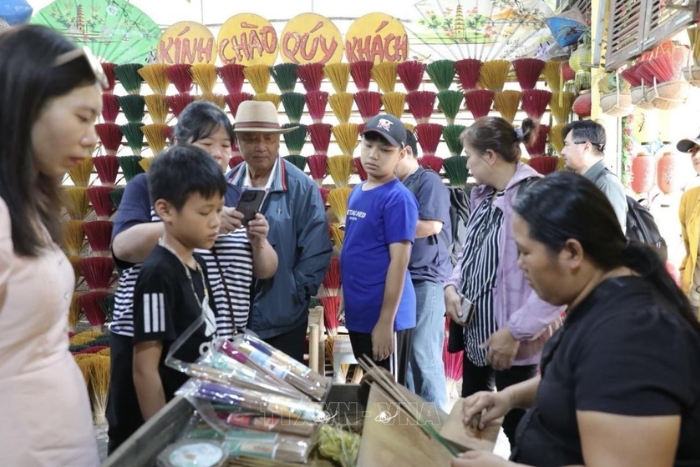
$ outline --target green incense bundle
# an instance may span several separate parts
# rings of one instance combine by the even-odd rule
[[[277,85],[281,93],[293,92],[297,81],[297,71],[298,65],[293,63],[281,63],[270,68],[270,74]]]
[[[289,154],[290,155],[300,155],[306,140],[307,132],[307,126],[302,124],[297,125],[295,124],[284,124],[282,128],[289,128],[294,126],[298,126],[298,128],[290,132],[283,135]]]
[[[463,125],[453,125],[446,125],[443,129],[442,133],[451,155],[453,156],[457,156],[461,154],[463,150],[463,146],[460,137],[461,133],[467,128]]]
[[[299,123],[303,114],[305,103],[305,95],[297,92],[286,92],[281,95],[281,99],[284,110],[290,122],[290,123],[297,124]]]
[[[306,157],[298,154],[291,154],[289,155],[283,157],[283,158],[294,165],[302,171],[304,171],[306,167],[307,163],[307,161]]]
[[[439,109],[442,111],[446,118],[448,125],[453,125],[457,114],[458,114],[464,98],[464,94],[460,91],[448,90],[443,90],[438,93],[437,96],[439,103]]]
[[[127,63],[115,67],[114,71],[117,78],[124,88],[129,94],[139,94],[143,79],[139,72],[143,65],[138,63]]]
[[[454,60],[442,59],[431,63],[426,67],[426,71],[429,76],[439,91],[448,90],[453,81],[455,76]]]
[[[467,159],[465,156],[457,155],[445,159],[443,165],[446,175],[450,182],[450,185],[456,187],[465,188],[467,179],[469,174],[466,165]]]
[[[141,173],[144,173],[143,169],[139,163],[142,159],[142,156],[138,155],[131,155],[127,156],[122,156],[118,157],[119,164],[121,168],[125,178],[128,183],[137,175]]]
[[[141,128],[144,125],[141,123],[129,123],[120,126],[122,133],[125,137],[129,146],[132,150],[135,155],[140,155],[144,140],[144,135]]]
[[[118,102],[123,112],[129,123],[141,123],[144,117],[145,105],[145,101],[144,97],[138,94],[131,94],[118,97]]]
[[[125,188],[123,187],[115,187],[110,193],[110,197],[114,206],[115,210],[118,210],[124,193]]]

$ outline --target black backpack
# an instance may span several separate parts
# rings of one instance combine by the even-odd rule
[[[447,186],[450,193],[450,204],[449,213],[451,224],[451,242],[447,237],[446,231],[442,230],[439,236],[446,245],[453,266],[456,265],[457,261],[466,237],[466,228],[470,213],[470,200],[468,192],[462,188]],[[420,181],[420,177],[430,169],[419,167],[410,183],[406,187],[416,196]]]
[[[626,229],[625,236],[631,240],[635,240],[656,248],[663,262],[667,260],[668,255],[666,242],[661,235],[653,216],[649,209],[630,196],[626,196],[627,204]],[[607,168],[596,177],[595,183],[606,173],[610,173]]]

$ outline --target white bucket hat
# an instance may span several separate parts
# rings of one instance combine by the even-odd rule
[[[282,128],[279,123],[277,111],[274,105],[268,101],[254,101],[250,100],[241,102],[239,106],[235,117],[234,132],[257,132],[278,133],[282,134],[291,132],[298,128],[298,126],[287,128]]]

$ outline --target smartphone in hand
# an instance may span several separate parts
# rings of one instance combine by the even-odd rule
[[[242,193],[236,210],[242,213],[244,217],[241,222],[245,226],[247,223],[255,218],[256,213],[260,212],[260,210],[267,194],[267,191],[263,189],[249,188],[245,188]]]

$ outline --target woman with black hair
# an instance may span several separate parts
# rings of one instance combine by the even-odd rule
[[[67,317],[75,285],[72,265],[58,246],[61,242],[61,183],[66,173],[90,156],[97,139],[94,124],[102,109],[100,84],[107,85],[102,68],[89,51],[77,47],[57,32],[44,27],[34,25],[9,28],[0,34],[0,457],[2,466],[50,466],[93,467],[99,464],[88,395],[83,377],[68,349]]]
[[[479,414],[482,425],[501,416],[514,407],[530,408],[518,427],[516,448],[510,459],[519,465],[548,466],[569,465],[651,467],[700,465],[700,327],[687,299],[669,275],[655,251],[640,243],[628,242],[605,195],[590,181],[576,174],[557,172],[535,183],[516,200],[513,227],[520,254],[519,265],[532,287],[544,301],[568,307],[567,320],[542,351],[541,376],[496,393],[478,393],[465,400],[465,422]],[[470,452],[453,461],[453,467],[514,465],[489,453]]]

